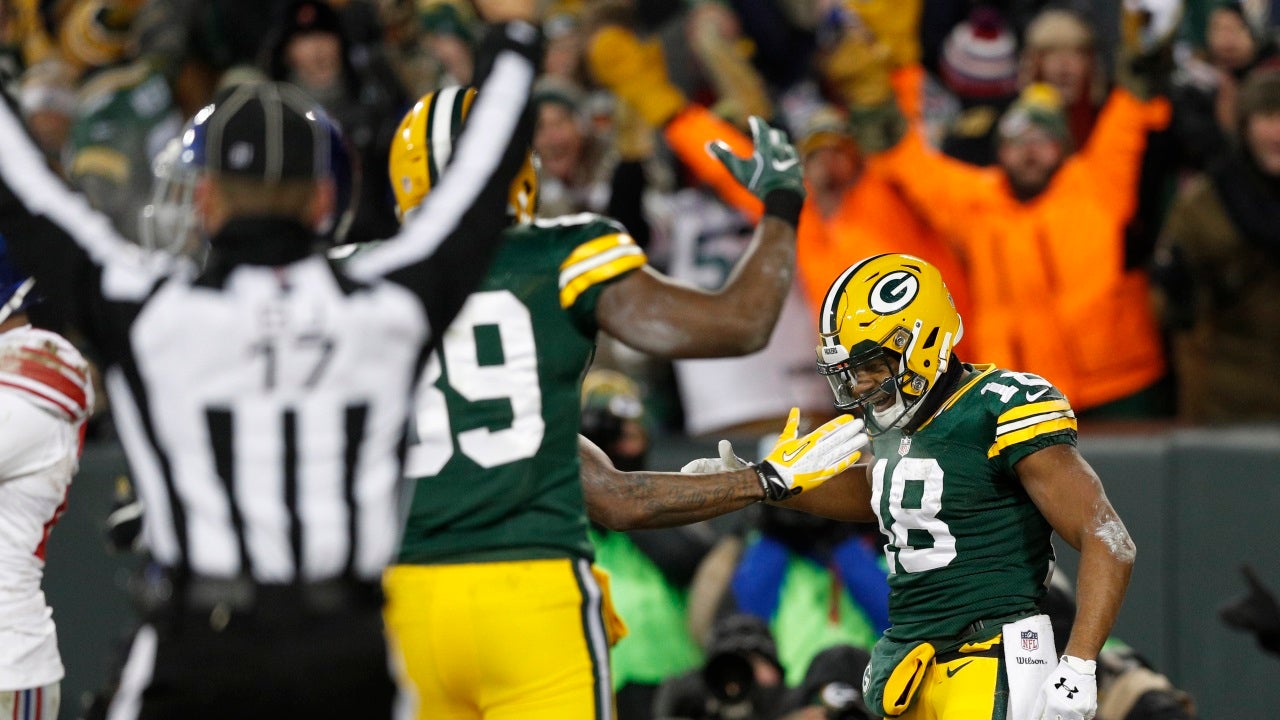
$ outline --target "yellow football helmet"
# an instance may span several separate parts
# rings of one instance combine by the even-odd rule
[[[457,139],[477,93],[473,87],[449,86],[421,97],[402,119],[391,145],[388,169],[397,203],[396,214],[403,222],[435,186],[451,157]],[[519,222],[530,222],[536,214],[538,195],[537,157],[530,150],[525,162],[510,186],[508,212]]]
[[[844,271],[830,287],[823,302],[819,320],[818,371],[829,380],[838,408],[845,411],[860,410],[869,428],[882,431],[904,423],[913,414],[913,409],[945,372],[952,358],[952,351],[963,335],[963,324],[939,270],[920,258],[903,254],[880,254],[863,260]],[[860,396],[856,391],[857,371],[887,360],[893,375],[881,385]],[[902,413],[886,423],[873,416],[874,403],[897,391],[902,402]]]

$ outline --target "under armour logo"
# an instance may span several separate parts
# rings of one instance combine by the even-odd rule
[[[1079,692],[1078,687],[1071,687],[1067,685],[1065,677],[1061,677],[1059,682],[1055,684],[1055,688],[1060,689],[1065,691],[1068,699],[1073,699],[1075,693]]]

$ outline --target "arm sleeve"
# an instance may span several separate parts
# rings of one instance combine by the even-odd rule
[[[709,185],[724,202],[740,210],[754,222],[759,221],[764,212],[763,202],[742,185],[722,163],[706,151],[707,142],[722,140],[739,156],[750,156],[755,149],[751,139],[732,125],[718,118],[706,108],[695,104],[690,104],[670,121],[663,130],[664,139],[670,148],[700,181]]]
[[[922,134],[916,127],[907,132],[896,146],[867,160],[875,167],[870,169],[883,174],[904,196],[913,210],[936,230],[951,236],[960,237],[964,235],[960,230],[971,221],[971,214],[975,207],[987,203],[995,189],[990,181],[988,171],[947,157],[927,145]]]
[[[1145,103],[1124,89],[1116,89],[1110,95],[1088,140],[1077,157],[1085,168],[1099,197],[1113,205],[1125,219],[1131,216],[1137,203],[1138,181],[1148,133],[1166,128],[1171,118],[1171,106],[1166,98],[1157,98]]]
[[[141,251],[117,233],[106,216],[90,207],[82,195],[71,190],[47,165],[26,131],[14,102],[6,93],[0,106],[0,198],[0,230],[18,266],[37,280],[37,293],[53,304],[57,318],[69,322],[94,339],[94,324],[87,321],[87,315],[102,297],[101,275],[106,264],[124,261],[141,268]],[[138,289],[121,287],[124,294]]]
[[[418,211],[394,239],[352,260],[347,270],[360,281],[384,277],[405,287],[421,297],[432,327],[440,331],[447,327],[487,270],[488,264],[509,222],[506,210],[509,188],[530,149],[533,127],[529,98],[543,42],[538,29],[521,21],[491,27],[477,53],[479,91],[457,144],[457,148],[436,189],[427,195]]]
[[[995,412],[996,418],[993,442],[988,451],[988,457],[1012,471],[1018,461],[1037,451],[1055,444],[1077,444],[1077,420],[1069,402],[1057,388],[1038,376],[1027,373],[1006,373],[993,380],[983,380],[997,389],[1006,392],[1014,390]],[[995,402],[1000,393],[989,393],[988,402]]]

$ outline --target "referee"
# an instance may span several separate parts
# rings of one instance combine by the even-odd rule
[[[386,718],[407,710],[392,678],[382,624],[379,578],[399,542],[401,457],[414,380],[437,329],[446,328],[482,275],[506,221],[507,192],[533,135],[528,96],[541,52],[541,33],[532,25],[534,0],[477,0],[491,26],[477,53],[481,91],[439,187],[398,237],[336,271],[316,249],[315,225],[331,211],[334,193],[326,173],[329,138],[300,90],[271,83],[236,87],[197,123],[204,142],[205,170],[196,192],[198,214],[212,242],[209,263],[199,273],[183,259],[148,255],[130,244],[47,168],[6,95],[0,116],[0,228],[18,261],[44,288],[62,316],[86,334],[102,355],[114,418],[146,511],[144,538],[164,577],[150,586],[150,611],[133,642],[108,718]]]

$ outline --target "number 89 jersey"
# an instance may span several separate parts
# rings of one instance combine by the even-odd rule
[[[891,627],[886,634],[898,640],[953,638],[974,621],[1035,611],[1052,561],[1051,528],[1031,500],[1013,470],[1019,460],[1050,445],[1076,442],[1076,419],[1065,397],[1050,383],[1034,375],[999,370],[992,366],[977,366],[975,372],[931,419],[910,435],[894,430],[873,438],[872,503],[887,542],[884,546],[889,569]]]
[[[596,215],[582,214],[510,227],[484,280],[442,337],[420,380],[404,474],[416,482],[398,562],[416,564],[498,561],[591,556],[577,457],[581,379],[594,352],[596,302],[604,287],[647,263],[644,253],[618,223]]]

